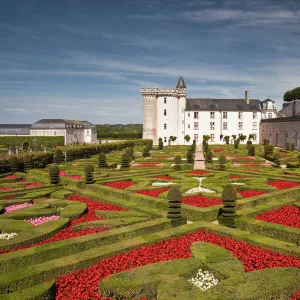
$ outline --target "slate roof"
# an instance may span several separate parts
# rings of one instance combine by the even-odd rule
[[[293,116],[293,109],[295,113],[295,116],[300,115],[300,102],[299,100],[291,103],[285,103],[284,102],[285,106],[282,110],[279,111],[279,115],[280,114],[286,117],[290,117]]]
[[[270,101],[274,103],[274,102],[276,102],[271,99],[268,98],[262,101],[263,102],[269,102]]]
[[[30,132],[31,124],[0,124],[0,135],[30,135]]]
[[[186,88],[186,86],[184,80],[182,76],[180,76],[178,83],[176,87],[177,88]]]
[[[33,129],[58,129],[75,128],[79,129],[81,128],[90,129],[93,124],[87,121],[74,120],[58,119],[41,119],[33,124],[31,127]]]
[[[236,99],[224,99],[202,98],[187,98],[186,111],[200,111],[204,110],[215,111],[261,111],[261,101],[256,99],[250,99],[249,105],[244,98]]]

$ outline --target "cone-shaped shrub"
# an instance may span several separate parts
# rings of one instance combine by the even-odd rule
[[[223,190],[222,196],[223,206],[221,210],[221,215],[219,218],[220,224],[230,227],[235,228],[236,209],[236,205],[237,195],[235,190],[233,186],[231,185],[226,185]]]
[[[280,165],[280,159],[281,157],[279,153],[275,153],[273,157],[273,161],[275,165],[275,166],[279,167]]]
[[[291,151],[295,151],[295,143],[291,143]]]
[[[194,144],[192,144],[190,148],[191,149],[194,154],[196,150],[196,145]]]
[[[181,205],[182,195],[180,189],[177,187],[172,187],[170,191],[169,190],[167,198],[168,200],[168,212],[167,217],[171,219],[178,219],[182,217],[181,214]]]
[[[125,153],[127,153],[131,161],[134,160],[134,148],[132,147],[128,147],[127,149],[126,147]]]
[[[163,142],[162,138],[159,138],[159,149],[162,150],[163,150]]]
[[[52,165],[49,170],[50,183],[53,184],[58,184],[60,179],[59,171],[60,173],[60,171],[57,165]]]
[[[208,163],[212,163],[213,162],[212,158],[213,160],[213,154],[211,150],[209,150],[206,155],[205,162]]]
[[[122,160],[121,167],[124,168],[129,168],[130,166],[130,160],[129,155],[125,153],[125,154],[122,155]]]
[[[149,140],[151,141],[148,141],[147,146],[150,150],[153,148],[153,140]]]
[[[99,168],[106,168],[107,166],[106,160],[106,156],[105,153],[100,153],[98,157],[98,164]]]
[[[181,156],[175,156],[174,161],[175,165],[174,166],[175,171],[180,171],[181,169],[181,164],[180,166],[181,162]]]
[[[17,157],[15,156],[11,156],[8,161],[9,161],[9,163],[11,167],[11,172],[13,173],[18,171],[19,167],[19,161]]]
[[[86,165],[84,170],[85,172],[85,183],[88,184],[93,184],[95,182],[94,179],[93,174],[94,170],[94,166],[91,164],[87,164],[89,165]]]
[[[27,155],[26,154],[23,158],[24,167],[24,171],[26,172],[30,169],[32,168],[32,160],[31,156]]]
[[[246,146],[246,147],[248,150],[249,152],[249,149],[252,145],[252,141],[248,140]]]
[[[253,158],[255,155],[255,146],[253,145],[249,145],[248,150],[248,155],[252,156]]]
[[[291,144],[292,143],[288,142],[286,144],[286,150],[290,151],[291,149]]]
[[[150,149],[147,145],[143,150],[143,157],[147,157],[150,156]]]
[[[264,146],[264,154],[266,159],[266,156],[271,155],[273,155],[274,149],[273,145],[269,144],[268,144]]]
[[[220,155],[219,159],[218,160],[219,166],[221,169],[225,169],[226,168],[227,160],[225,156],[226,155]]]
[[[73,150],[68,150],[66,154],[67,161],[73,161],[74,159],[74,154]]]
[[[62,150],[58,149],[57,149],[54,154],[54,156],[53,160],[55,164],[61,164],[63,161],[63,154]]]
[[[193,153],[192,149],[188,149],[186,157],[187,159],[187,163],[193,163]]]

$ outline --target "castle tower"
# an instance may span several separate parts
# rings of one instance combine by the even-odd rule
[[[186,94],[187,88],[185,84],[184,80],[182,76],[180,76],[178,83],[176,87],[176,91],[178,99],[178,131],[177,136],[178,144],[181,145],[185,144],[184,138],[185,134],[185,119],[186,99]]]

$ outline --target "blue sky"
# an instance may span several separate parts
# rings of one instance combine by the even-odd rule
[[[140,87],[175,87],[180,74],[184,77],[188,90],[188,97],[243,97],[246,89],[250,90],[251,96],[262,100],[268,98],[275,100],[278,108],[282,106],[282,95],[287,90],[300,85],[300,0],[279,1],[275,0],[217,0],[153,1],[139,0],[84,1],[70,0],[33,1],[1,0],[0,8],[0,123],[32,123],[41,118],[62,118],[88,120],[97,124],[106,123],[142,123],[142,99],[140,95]]]

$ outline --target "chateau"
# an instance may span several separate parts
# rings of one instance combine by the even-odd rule
[[[143,99],[143,138],[148,139],[153,139],[154,144],[158,144],[158,139],[162,137],[164,144],[168,144],[169,137],[173,136],[177,137],[176,141],[171,144],[178,145],[191,144],[193,139],[201,143],[203,135],[210,135],[210,142],[215,144],[224,143],[222,136],[230,136],[232,143],[232,135],[237,135],[242,134],[246,135],[253,134],[253,143],[259,143],[260,138],[259,133],[259,127],[262,119],[271,119],[277,117],[277,111],[273,100],[269,99],[262,101],[255,99],[250,99],[250,95],[249,91],[245,91],[245,98],[233,99],[197,98],[187,98],[187,88],[181,75],[177,85],[174,89],[148,88],[141,88],[141,92]],[[192,139],[187,143],[184,138],[187,134]]]

